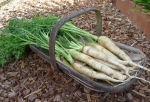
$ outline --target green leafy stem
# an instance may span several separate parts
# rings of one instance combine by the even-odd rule
[[[131,10],[138,11],[136,10],[140,11],[138,10],[142,11],[147,14],[150,14],[150,0],[133,0],[134,3],[138,5],[140,5],[140,7],[131,8],[133,9]]]

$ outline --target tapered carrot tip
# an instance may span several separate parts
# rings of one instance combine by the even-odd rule
[[[98,43],[113,53],[120,58],[125,61],[132,61],[130,57],[122,50],[116,45],[115,46],[115,42],[114,44],[113,41],[107,37],[105,36],[100,36],[98,39]]]

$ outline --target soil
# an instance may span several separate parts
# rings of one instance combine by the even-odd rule
[[[49,63],[48,63],[39,57],[33,52],[29,51],[26,56],[16,60],[12,58],[4,67],[0,67],[0,102],[150,102],[150,87],[148,83],[138,80],[128,91],[116,94],[101,92],[92,91],[89,93],[84,92],[84,87],[78,82],[60,71],[52,70]],[[62,17],[75,11],[88,7],[92,7],[96,8],[101,11],[102,17],[102,34],[110,38],[115,41],[123,43],[127,45],[133,46],[140,49],[146,54],[147,58],[147,62],[146,67],[150,69],[150,43],[142,31],[137,29],[124,15],[120,13],[118,9],[116,9],[112,2],[108,0],[48,0],[13,0],[8,3],[4,5],[0,8],[0,28],[4,27],[7,23],[10,18],[30,18],[35,15],[39,14],[46,15],[51,14],[55,14]],[[75,25],[90,32],[90,33],[95,34],[95,30],[96,24],[95,17],[94,13],[90,12],[90,13],[83,15],[73,19]],[[150,80],[150,73],[144,71],[140,77]]]

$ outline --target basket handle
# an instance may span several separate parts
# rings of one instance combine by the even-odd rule
[[[102,22],[101,15],[100,11],[94,8],[84,8],[86,9],[82,9],[78,11],[72,13],[64,17],[56,23],[52,29],[51,34],[50,32],[49,45],[49,49],[50,63],[52,68],[54,69],[54,68],[58,70],[59,70],[56,64],[55,51],[55,42],[56,36],[59,30],[65,23],[69,21],[73,18],[80,15],[91,11],[95,11],[97,21],[96,34],[98,36],[102,35],[101,34],[102,26]]]

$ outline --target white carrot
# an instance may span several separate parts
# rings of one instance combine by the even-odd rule
[[[97,43],[86,43],[87,46],[91,46],[95,48],[101,52],[102,52],[110,56],[111,57],[113,57],[115,59],[120,59],[111,52],[99,44]]]
[[[114,42],[107,37],[105,36],[100,36],[98,39],[98,43],[113,53],[120,58],[126,61],[133,61],[131,59],[126,53],[113,43]]]
[[[105,73],[113,78],[115,78],[120,80],[124,80],[128,77],[127,76],[122,74],[117,71],[115,71],[107,66],[103,65],[91,57],[87,55],[72,49],[69,49],[68,51],[69,53],[73,58],[78,60],[84,62],[93,68],[100,71]]]
[[[121,80],[117,80],[106,75],[106,74],[99,72],[97,72],[89,68],[88,67],[81,64],[77,62],[74,62],[72,65],[74,69],[80,73],[89,77],[92,78],[103,80],[105,81],[105,80],[113,82],[124,82]]]
[[[92,80],[98,80],[96,79],[100,80],[99,79],[104,81],[113,86],[115,85],[112,83],[113,82],[123,82],[118,80],[117,80],[110,77],[103,73],[102,74],[99,72],[94,71],[94,69],[88,66],[84,63],[76,60],[74,65],[74,62],[73,64],[72,62],[72,68],[74,66],[74,69],[80,73],[83,74],[88,77]],[[101,75],[105,75],[103,76],[101,78]],[[96,74],[98,76],[95,77]],[[78,65],[75,65],[76,63]],[[102,78],[105,77],[105,79]],[[87,72],[82,72],[85,71]],[[91,76],[92,74],[93,76]],[[112,82],[110,82],[111,80]]]
[[[124,69],[123,71],[122,69],[118,67],[113,64],[100,60],[96,60],[99,62],[113,69],[114,70],[116,70],[123,74],[126,74]],[[129,70],[129,72],[128,73],[133,75],[133,73],[134,73],[138,70],[133,67],[126,66]]]
[[[142,66],[133,62],[129,56],[122,50],[111,41],[108,37],[104,36],[100,36],[98,39],[98,43],[106,48],[112,52],[117,55],[125,61],[119,60],[118,61],[118,62],[124,65],[129,65],[134,67],[143,69],[149,71],[150,71],[150,70],[145,67]]]
[[[103,54],[96,49],[91,47],[92,46],[84,46],[82,49],[83,53],[87,54],[94,57],[98,59],[102,59],[107,62],[111,62],[110,63],[115,65],[120,68],[122,68],[125,72],[125,73],[129,78],[130,79],[134,78],[145,81],[146,82],[150,83],[150,82],[142,78],[141,78],[134,76],[129,75],[129,71],[131,70],[135,70],[133,69],[128,69],[130,68],[123,65],[130,65],[134,67],[135,68],[137,68],[138,67],[148,71],[150,71],[150,70],[144,67],[133,62],[128,61],[116,60],[116,61],[110,58],[108,57],[110,56],[108,56],[104,54]]]
[[[97,61],[113,69],[118,70],[122,70],[122,69],[116,66],[115,65],[105,61],[98,59],[97,60]]]
[[[70,68],[72,68],[71,64],[63,57],[60,57],[60,58],[63,63],[64,64]]]
[[[133,62],[127,61],[118,60],[117,62],[118,62],[124,65],[128,65],[133,66],[133,70],[134,69],[140,68],[150,72],[150,69],[147,68]]]
[[[128,72],[129,74],[129,69],[125,66],[119,63],[107,55],[101,52],[100,52],[96,49],[90,46],[84,46],[82,49],[82,51],[83,53],[93,57],[104,61],[112,64],[116,66],[122,70],[122,69],[127,73],[125,74],[129,75]]]

